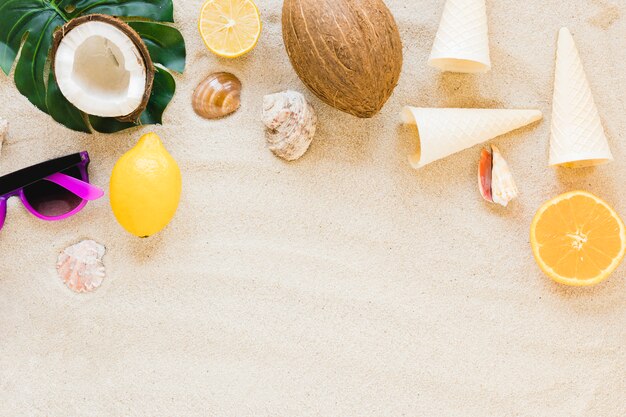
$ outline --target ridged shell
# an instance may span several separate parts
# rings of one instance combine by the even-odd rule
[[[192,99],[193,109],[198,115],[207,119],[218,119],[229,115],[235,112],[240,106],[241,102],[240,98],[242,85],[239,79],[232,74],[224,72],[218,72],[210,75],[200,83],[194,92]]]
[[[510,201],[518,197],[519,192],[510,170],[509,166],[496,146],[492,146],[492,176],[491,184],[493,202],[506,207]]]
[[[101,259],[105,253],[105,247],[92,240],[86,240],[71,246],[63,250],[58,258],[57,267],[57,271],[60,277],[67,286],[73,291],[81,293],[93,291],[102,285],[105,275],[105,269]]]
[[[308,149],[316,131],[317,117],[313,108],[302,94],[294,91],[287,91],[265,96],[263,102],[263,121],[268,130],[266,137],[269,149],[277,156],[289,161],[295,160],[301,157]]]

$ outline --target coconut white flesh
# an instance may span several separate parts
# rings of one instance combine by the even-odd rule
[[[68,32],[59,45],[55,59],[55,76],[62,94],[79,109],[88,114],[103,117],[118,117],[130,114],[141,105],[146,85],[146,67],[139,50],[128,36],[114,25],[93,20],[80,25]]]

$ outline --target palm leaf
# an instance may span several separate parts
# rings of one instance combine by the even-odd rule
[[[73,130],[90,133],[90,125],[95,131],[111,133],[136,126],[131,123],[124,123],[108,118],[88,117],[65,99],[60,91],[53,74],[47,74],[53,32],[72,18],[94,13],[108,14],[124,18],[139,34],[148,48],[153,62],[162,67],[155,73],[155,80],[149,103],[140,120],[140,124],[161,123],[163,114],[175,91],[175,80],[165,69],[177,72],[184,71],[186,51],[183,37],[178,30],[164,23],[173,23],[173,0],[0,0],[0,15],[3,21],[0,27],[0,68],[8,76],[19,53],[14,75],[16,87],[29,101],[58,122]]]

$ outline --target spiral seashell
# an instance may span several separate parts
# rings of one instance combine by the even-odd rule
[[[263,102],[263,121],[268,130],[267,136],[267,143],[270,150],[277,156],[289,161],[299,159],[308,149],[316,131],[317,117],[313,108],[303,95],[294,91],[287,91],[265,96]]]
[[[509,167],[498,148],[494,145],[491,145],[490,149],[483,149],[480,160],[479,165],[478,179],[480,192],[484,199],[490,202],[499,204],[506,207],[510,201],[518,197],[519,192]]]
[[[91,240],[86,240],[71,246],[63,250],[58,258],[57,267],[57,272],[67,287],[76,292],[82,293],[93,291],[102,285],[105,275],[105,269],[101,259],[105,253],[105,247]]]
[[[240,106],[241,102],[240,98],[242,85],[239,79],[232,74],[224,72],[218,72],[210,75],[200,83],[194,92],[192,99],[193,109],[198,115],[207,119],[218,119],[229,115],[235,112]]]
[[[505,207],[509,204],[508,203],[519,196],[519,192],[508,164],[505,160],[497,147],[492,145],[493,162],[492,175],[492,196],[494,202]]]

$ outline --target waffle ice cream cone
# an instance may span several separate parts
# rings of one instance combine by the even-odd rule
[[[430,163],[512,131],[542,119],[542,113],[537,110],[463,109],[446,108],[446,109],[407,107],[403,109],[401,117],[405,124],[416,124],[418,131],[419,150],[408,158],[414,168],[418,169]]]
[[[485,0],[447,0],[429,60],[429,65],[444,71],[466,73],[479,73],[488,72],[491,68],[488,33],[488,27]]]
[[[609,146],[591,90],[577,49],[570,31],[566,28],[562,28],[559,33],[556,63],[549,162],[551,166],[559,165],[571,167],[581,167],[599,165],[613,160]]]

